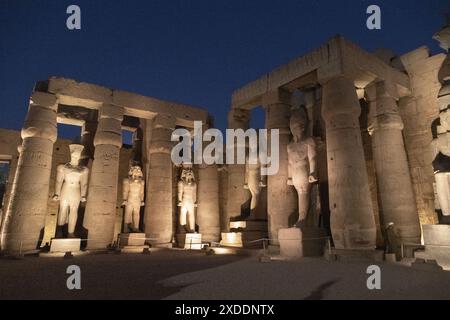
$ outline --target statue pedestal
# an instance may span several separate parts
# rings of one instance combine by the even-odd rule
[[[52,239],[51,242],[50,249],[50,253],[61,253],[72,252],[76,252],[80,251],[81,239],[79,238],[68,238],[66,239]]]
[[[184,234],[177,234],[177,239],[178,247],[186,249],[195,250],[201,250],[202,248],[202,234],[196,233],[188,233]]]
[[[121,252],[126,253],[141,253],[149,249],[149,245],[145,245],[146,236],[145,233],[121,233],[119,239],[119,247]]]
[[[425,248],[425,251],[416,251],[413,256],[418,259],[434,260],[445,270],[450,270],[450,225],[423,225],[423,236]]]
[[[281,228],[278,232],[278,238],[280,246],[280,255],[284,257],[296,258],[307,257],[322,256],[323,254],[326,243],[326,234],[324,230],[316,227],[306,227],[302,230],[299,228]]]
[[[119,247],[130,246],[140,246],[145,245],[145,241],[146,237],[145,233],[122,233],[121,232],[120,237]]]
[[[224,246],[241,248],[243,247],[242,234],[241,232],[227,232],[225,233],[221,233],[221,238],[220,245]]]

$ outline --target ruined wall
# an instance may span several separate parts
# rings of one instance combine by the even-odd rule
[[[438,71],[445,58],[445,54],[439,54],[431,57],[427,47],[421,47],[402,56],[401,61],[409,76],[412,93],[412,97],[400,99],[399,104],[400,111],[405,127],[403,133],[405,141],[405,145],[408,157],[419,216],[421,224],[435,224],[439,222],[435,211],[434,200],[434,178],[432,166],[433,156],[431,150],[432,133],[431,128],[432,122],[439,117],[439,109],[437,103],[437,98],[440,87],[437,76]]]

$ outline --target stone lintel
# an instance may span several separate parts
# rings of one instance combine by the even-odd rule
[[[177,124],[186,127],[193,127],[193,121],[201,121],[206,124],[208,117],[208,112],[204,109],[178,103],[165,101],[158,99],[119,90],[115,90],[93,84],[81,82],[72,79],[56,77],[53,77],[48,80],[48,92],[53,94],[59,98],[60,103],[71,106],[80,106],[92,109],[100,109],[103,104],[112,104],[124,108],[124,114],[136,117],[150,119],[157,115],[163,113],[172,115],[176,117]]]

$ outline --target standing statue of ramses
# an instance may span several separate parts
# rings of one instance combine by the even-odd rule
[[[144,177],[140,166],[131,166],[128,173],[128,178],[123,179],[123,202],[122,204],[125,208],[124,219],[124,223],[128,230],[132,232],[139,232],[140,209],[144,204],[144,194],[145,186]]]
[[[316,169],[316,144],[313,138],[306,136],[306,127],[307,121],[306,116],[302,109],[294,109],[290,119],[290,130],[293,136],[292,141],[287,145],[288,161],[288,185],[293,185],[297,191],[298,197],[298,204],[299,216],[296,225],[298,227],[303,228],[304,226],[310,203],[310,196],[311,184],[312,184],[318,181]]]
[[[178,205],[180,208],[180,212],[179,221],[181,226],[184,226],[189,233],[195,233],[195,207],[197,207],[197,185],[195,181],[195,177],[193,172],[191,168],[183,168],[180,181],[178,183]]]
[[[68,223],[68,237],[73,239],[78,216],[78,210],[80,202],[85,202],[87,193],[89,171],[88,167],[80,166],[79,163],[84,146],[77,144],[72,144],[68,147],[70,148],[71,160],[69,163],[59,165],[57,168],[57,172],[54,197],[53,195],[53,201],[60,201],[57,223],[58,226],[63,226]]]

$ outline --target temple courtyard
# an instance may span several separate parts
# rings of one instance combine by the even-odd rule
[[[43,258],[28,257],[20,259],[4,258],[0,259],[0,299],[170,299],[179,300],[201,299],[224,300],[243,299],[247,300],[284,299],[316,300],[327,299],[450,299],[450,272],[434,270],[421,270],[397,264],[379,263],[381,270],[381,290],[369,290],[366,285],[369,276],[366,272],[368,266],[376,263],[363,261],[343,262],[333,262],[320,258],[303,258],[298,260],[261,262],[257,256],[219,255],[206,255],[202,252],[178,250],[163,250],[147,254],[100,254],[79,256],[69,259],[59,257]],[[70,275],[65,273],[68,265],[78,265],[81,270],[81,290],[67,290],[66,281]]]

